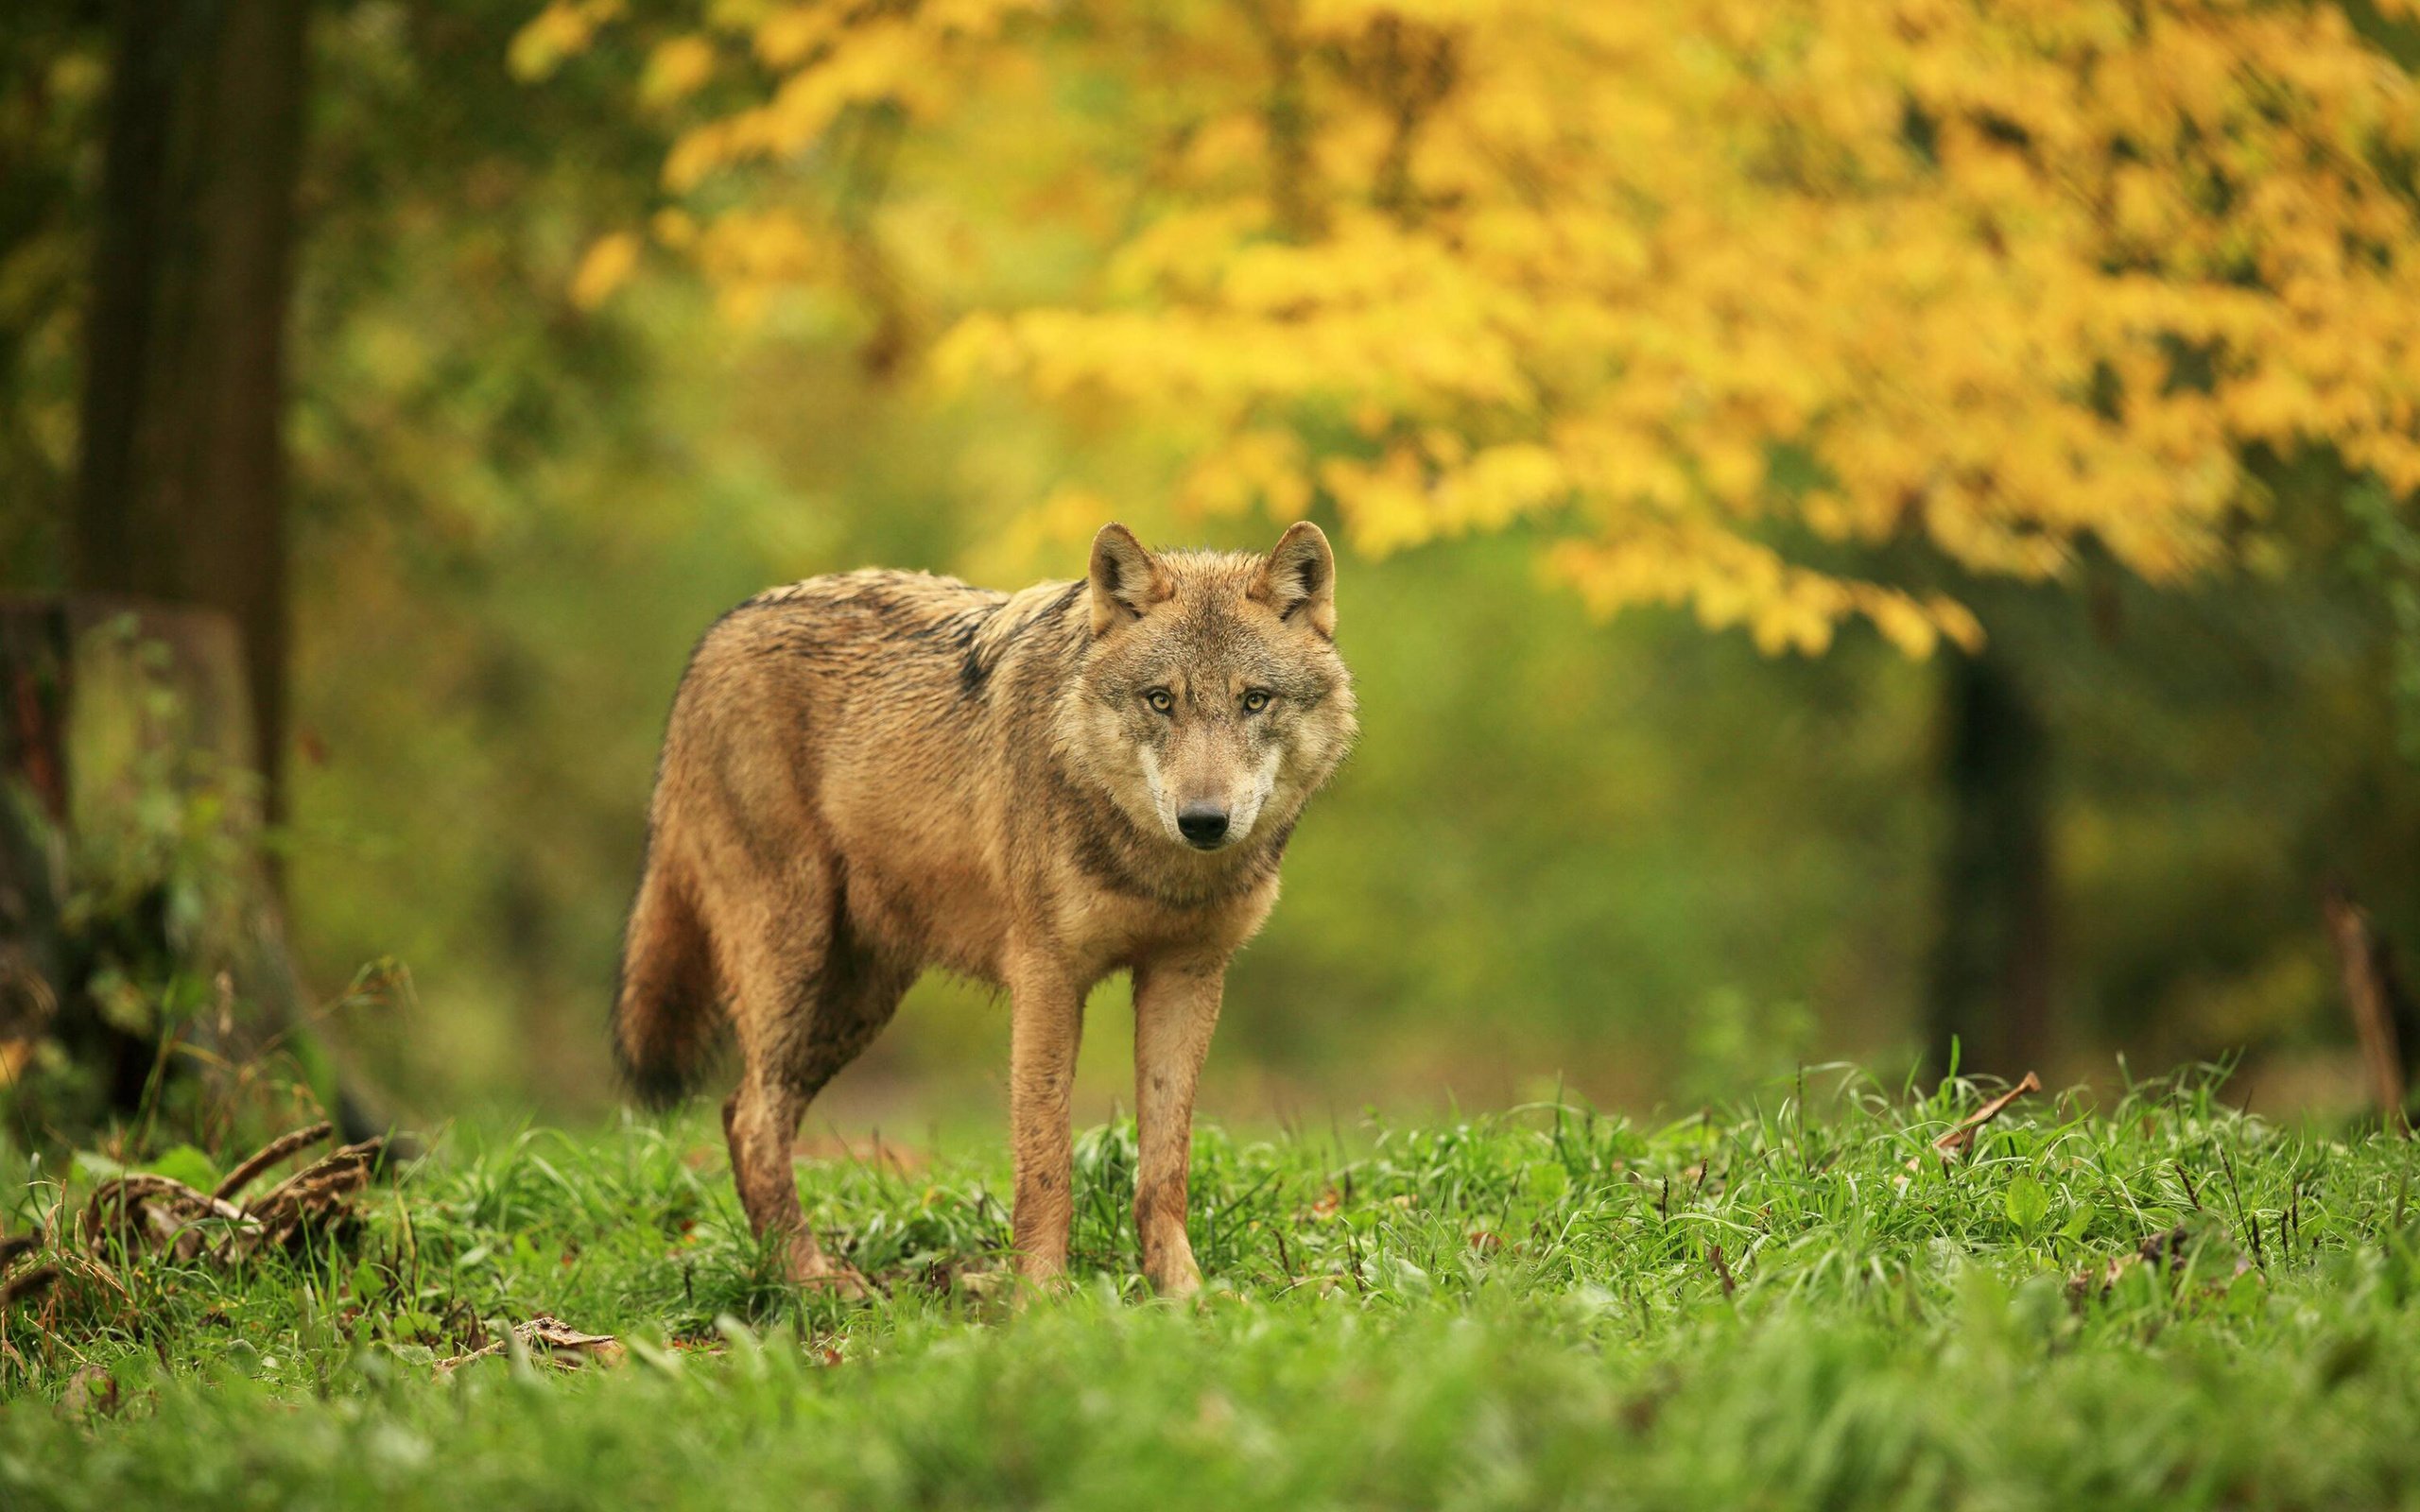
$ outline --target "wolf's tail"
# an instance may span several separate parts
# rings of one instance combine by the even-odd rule
[[[685,888],[662,866],[650,864],[643,877],[627,929],[612,1027],[615,1058],[626,1081],[644,1105],[659,1108],[676,1103],[694,1088],[712,1048],[715,1024],[715,979],[707,936]]]

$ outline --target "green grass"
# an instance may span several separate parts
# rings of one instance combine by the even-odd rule
[[[995,1151],[970,1151],[910,1173],[866,1162],[803,1166],[811,1214],[891,1288],[887,1301],[851,1306],[778,1286],[745,1233],[702,1120],[586,1134],[453,1135],[372,1204],[366,1231],[340,1251],[231,1271],[157,1261],[130,1268],[124,1305],[60,1294],[54,1332],[21,1307],[0,1359],[0,1505],[951,1507],[2367,1507],[2420,1504],[2420,1234],[2410,1228],[2411,1145],[2273,1126],[2227,1108],[2209,1078],[2145,1086],[2098,1111],[2038,1097],[1986,1128],[1971,1159],[1945,1171],[1927,1143],[1979,1099],[1969,1090],[1910,1104],[1834,1074],[1741,1108],[1656,1129],[1569,1109],[1530,1108],[1440,1128],[1367,1127],[1246,1143],[1205,1129],[1197,1156],[1194,1239],[1213,1292],[1191,1306],[1148,1300],[1132,1272],[1131,1131],[1114,1126],[1082,1137],[1075,1292],[1018,1309],[978,1280],[1004,1246],[1006,1171]],[[633,1341],[628,1364],[567,1374],[503,1354],[436,1380],[432,1362],[536,1313]],[[100,1365],[117,1386],[112,1410],[59,1408],[77,1373]],[[2121,1263],[2176,1228],[2152,1262]]]

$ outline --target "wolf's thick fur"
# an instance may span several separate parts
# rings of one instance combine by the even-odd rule
[[[1133,973],[1140,1152],[1135,1213],[1148,1277],[1165,1292],[1187,1293],[1200,1283],[1184,1228],[1192,1103],[1231,955],[1259,926],[1277,898],[1279,862],[1300,810],[1345,754],[1356,730],[1351,681],[1334,647],[1334,559],[1325,538],[1307,522],[1289,528],[1271,554],[1150,553],[1116,524],[1096,538],[1087,578],[1004,594],[925,575],[873,571],[816,578],[758,595],[723,618],[701,641],[676,696],[650,810],[647,867],[629,925],[614,1025],[618,1057],[640,1093],[660,1102],[686,1091],[721,1021],[735,1029],[744,1066],[723,1117],[740,1199],[759,1234],[785,1234],[793,1276],[853,1284],[803,1224],[790,1147],[806,1103],[880,1031],[919,972],[936,965],[1005,988],[1011,1000],[1015,1246],[1024,1274],[1044,1280],[1063,1271],[1071,1212],[1069,1094],[1086,991],[1120,969]]]

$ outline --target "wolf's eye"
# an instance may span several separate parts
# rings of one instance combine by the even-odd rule
[[[1171,713],[1173,709],[1173,697],[1169,691],[1164,688],[1153,688],[1146,693],[1145,697],[1148,704],[1154,712],[1164,714]]]
[[[1271,701],[1271,696],[1268,691],[1260,689],[1247,691],[1242,699],[1242,707],[1246,713],[1256,713],[1266,709]]]

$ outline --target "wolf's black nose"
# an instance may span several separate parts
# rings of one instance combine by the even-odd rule
[[[1220,843],[1225,836],[1229,826],[1229,816],[1225,808],[1212,804],[1188,804],[1181,810],[1177,818],[1177,826],[1184,837],[1196,848],[1210,849]]]

